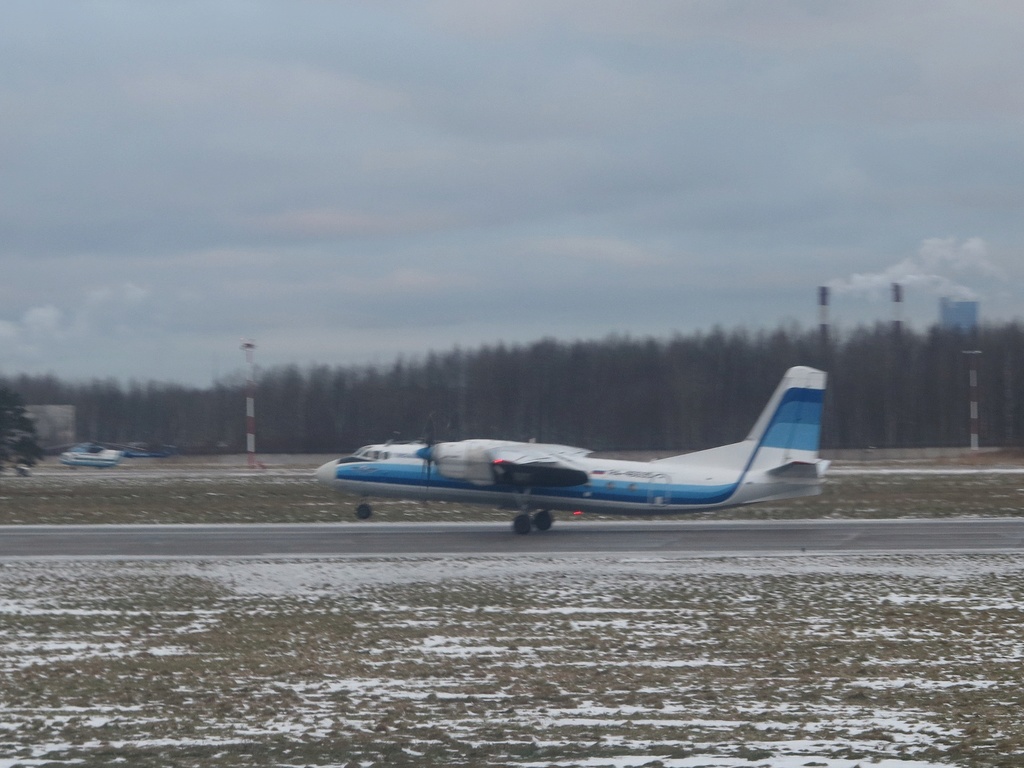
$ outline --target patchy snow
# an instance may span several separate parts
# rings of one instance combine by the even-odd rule
[[[1012,555],[883,555],[726,556],[699,558],[644,556],[403,557],[134,561],[8,561],[0,574],[0,767],[97,759],[102,749],[162,755],[167,764],[196,749],[222,750],[225,764],[246,764],[249,745],[276,750],[273,763],[315,765],[386,764],[388,751],[438,766],[483,754],[480,764],[531,766],[670,766],[684,768],[941,768],[965,754],[1019,753],[1024,731],[1013,711],[1024,648],[1024,558]]]
[[[888,759],[870,760],[842,758],[838,759],[816,756],[813,752],[799,755],[799,750],[802,745],[798,742],[775,744],[785,749],[798,751],[797,755],[789,757],[774,756],[765,760],[704,756],[684,758],[675,758],[653,754],[641,757],[631,756],[605,757],[568,761],[550,761],[522,763],[523,768],[548,768],[556,766],[565,766],[573,768],[642,768],[646,766],[658,765],[666,768],[949,768],[951,764],[908,760],[892,760]]]

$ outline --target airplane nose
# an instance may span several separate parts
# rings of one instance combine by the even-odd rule
[[[325,484],[330,485],[335,478],[336,470],[338,461],[334,460],[326,463],[321,466],[315,471],[314,475],[317,481]]]

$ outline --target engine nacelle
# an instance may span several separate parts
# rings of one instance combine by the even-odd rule
[[[489,443],[468,441],[449,443],[436,443],[430,451],[436,470],[443,476],[483,485],[491,485],[494,481]]]
[[[535,456],[528,456],[514,446],[509,450],[510,444],[491,440],[469,440],[460,442],[438,443],[431,448],[430,455],[436,469],[443,476],[482,485],[512,486],[518,488],[541,487],[566,487],[586,484],[589,479],[585,471],[561,464],[549,457],[539,460]]]

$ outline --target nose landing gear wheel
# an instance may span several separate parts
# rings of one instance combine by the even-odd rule
[[[360,503],[356,509],[356,517],[360,520],[365,520],[370,518],[372,514],[372,509],[368,503]]]

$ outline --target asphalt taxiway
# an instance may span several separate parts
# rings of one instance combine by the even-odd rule
[[[559,521],[549,532],[515,535],[507,523],[374,523],[297,524],[0,526],[0,558],[95,557],[135,558],[158,557],[202,558],[321,555],[380,557],[403,555],[440,555],[646,553],[683,556],[740,553],[984,552],[1024,550],[1024,518],[946,518],[889,520],[717,521]]]

